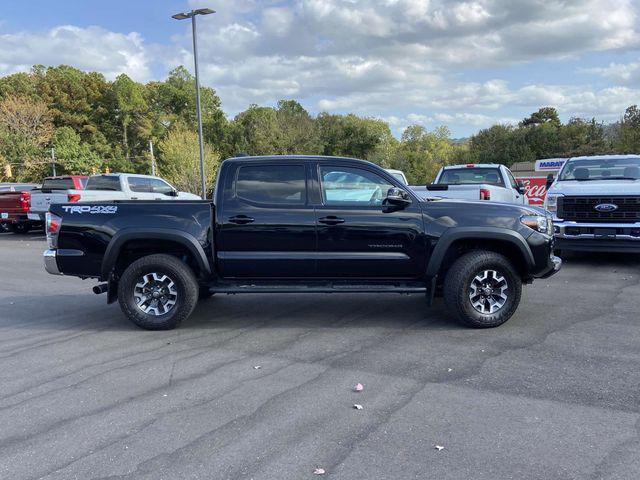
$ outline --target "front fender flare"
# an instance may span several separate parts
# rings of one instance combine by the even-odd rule
[[[211,274],[211,265],[202,246],[194,236],[181,230],[174,229],[152,228],[131,228],[118,231],[111,240],[107,248],[102,262],[101,271],[101,280],[105,281],[109,280],[110,274],[116,264],[122,248],[128,241],[135,240],[166,240],[178,243],[187,248],[194,257],[201,271],[207,274]]]
[[[535,264],[534,256],[526,240],[521,234],[516,231],[504,228],[494,227],[454,227],[445,231],[439,239],[432,253],[427,266],[427,277],[434,277],[438,274],[446,253],[451,245],[456,241],[466,239],[496,240],[508,242],[516,247],[520,252],[528,268],[532,269]]]

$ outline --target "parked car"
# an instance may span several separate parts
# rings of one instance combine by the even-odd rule
[[[71,190],[81,190],[85,188],[88,176],[70,175],[64,176],[48,177],[44,179],[41,187],[31,191],[31,201],[30,210],[28,216],[30,219],[44,221],[44,217],[51,204],[60,203],[72,202],[80,200],[78,194],[70,193]]]
[[[516,180],[513,174],[506,166],[497,164],[469,164],[448,166],[441,168],[436,177],[434,183],[424,186],[412,186],[411,188],[421,197],[437,196],[447,198],[457,198],[471,200],[483,200],[528,205],[528,200],[525,194],[525,187],[523,183]]]
[[[73,196],[75,202],[99,202],[119,200],[192,200],[201,199],[198,195],[179,191],[167,182],[159,177],[134,174],[114,173],[112,174],[100,174],[89,177],[86,186],[83,190],[69,190],[68,194]]]
[[[0,222],[3,226],[3,230],[8,230],[15,233],[21,234],[25,233],[34,228],[40,227],[44,224],[39,220],[36,221],[28,218],[32,190],[39,186],[35,184],[6,184],[0,185]]]
[[[214,201],[77,203],[51,205],[46,228],[50,249],[43,254],[47,272],[97,279],[103,283],[93,288],[95,293],[107,292],[109,304],[117,299],[125,315],[138,326],[149,329],[171,329],[191,314],[198,299],[217,293],[308,293],[331,292],[358,293],[419,293],[430,300],[441,291],[450,310],[458,319],[473,327],[495,327],[507,321],[519,306],[522,284],[556,273],[562,261],[553,255],[552,218],[531,207],[485,202],[463,202],[456,200],[423,201],[384,169],[366,161],[329,157],[274,156],[230,158],[221,164]]]
[[[555,179],[551,174],[548,179],[548,191],[545,201],[545,207],[555,216],[556,249],[563,250],[628,252],[640,253],[640,155],[602,155],[569,158]]]
[[[405,185],[408,185],[408,182],[406,176],[403,171],[395,169],[386,169],[387,173],[388,172]]]

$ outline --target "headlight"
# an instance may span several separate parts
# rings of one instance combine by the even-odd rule
[[[544,216],[538,215],[525,215],[520,218],[521,223],[541,233],[549,235],[553,235],[553,221],[551,217]]]
[[[546,195],[544,203],[544,207],[549,211],[555,215],[557,216],[557,206],[558,198],[564,195],[560,194],[556,194],[550,193]]]

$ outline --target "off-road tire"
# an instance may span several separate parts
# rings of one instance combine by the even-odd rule
[[[476,328],[492,328],[503,324],[514,314],[520,302],[522,286],[522,279],[512,264],[506,257],[492,251],[474,250],[458,258],[448,271],[445,278],[443,291],[445,303],[454,317],[465,325]],[[470,298],[471,285],[475,277],[487,270],[494,270],[505,278],[508,286],[506,292],[507,300],[501,308],[493,313],[482,313],[474,307]]]
[[[177,258],[170,255],[160,254],[155,254],[140,258],[127,267],[120,279],[118,287],[118,300],[121,308],[126,317],[135,324],[144,329],[151,330],[169,330],[175,328],[192,313],[198,300],[199,288],[196,278],[192,270]],[[144,275],[153,272],[168,275],[175,285],[177,293],[177,301],[169,311],[162,315],[156,315],[143,312],[135,303],[134,292],[136,285]]]

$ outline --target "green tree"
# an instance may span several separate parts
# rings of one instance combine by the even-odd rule
[[[130,149],[129,130],[133,127],[135,131],[136,140],[148,140],[150,133],[150,125],[146,120],[147,106],[144,86],[131,80],[127,75],[121,73],[111,85],[111,88],[115,105],[112,111],[120,125],[122,136],[122,145],[126,156],[129,157],[130,153]]]
[[[441,167],[452,163],[459,147],[454,146],[450,139],[450,133],[447,127],[441,126],[430,132],[420,125],[411,125],[404,130],[397,150],[396,159],[390,166],[403,170],[407,176],[410,183],[424,184],[433,181],[437,172]]]
[[[158,165],[160,174],[180,190],[200,194],[201,183],[198,136],[196,132],[189,129],[181,123],[173,127],[158,145]],[[209,145],[205,143],[205,181],[208,192],[212,187],[220,160],[218,153]]]
[[[11,94],[4,97],[0,102],[0,156],[5,157],[5,162],[13,165],[15,179],[21,181],[39,179],[43,174],[45,170],[43,159],[45,155],[44,149],[51,139],[53,129],[50,112],[45,102]]]
[[[614,143],[618,152],[623,153],[640,153],[640,110],[637,105],[632,105],[626,109],[625,113],[620,123],[618,124],[616,133]]]
[[[281,135],[276,110],[270,107],[262,107],[255,105],[251,105],[248,109],[238,114],[235,118],[232,125],[233,131],[232,135],[236,153],[242,152],[252,155],[266,155],[279,153],[280,149],[280,137]]]
[[[314,120],[302,106],[301,104],[294,100],[280,100],[277,105],[276,118],[279,131],[277,153],[284,154],[319,154],[321,149],[320,138]]]
[[[90,145],[82,141],[81,137],[75,130],[70,127],[61,127],[56,129],[53,141],[57,162],[60,166],[59,173],[75,174],[86,175],[94,173],[102,168],[103,163],[99,156],[92,150]]]

